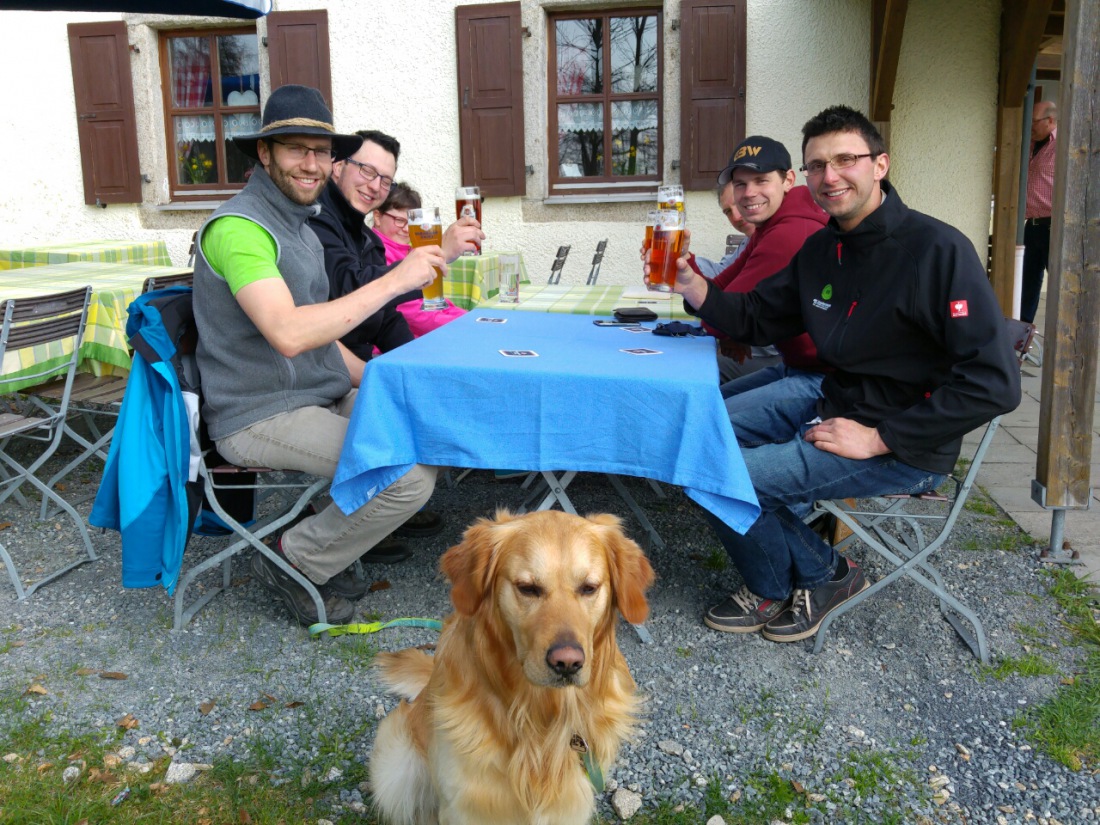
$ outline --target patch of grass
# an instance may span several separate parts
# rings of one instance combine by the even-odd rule
[[[713,550],[701,563],[703,568],[713,572],[722,572],[726,570],[729,564],[729,558],[727,553],[723,550]]]
[[[1016,725],[1027,730],[1032,741],[1052,758],[1073,770],[1094,769],[1100,766],[1100,621],[1100,599],[1095,585],[1079,578],[1071,571],[1062,569],[1046,573],[1048,590],[1065,614],[1065,624],[1075,642],[1083,649],[1084,655],[1074,674],[1051,699],[1027,711],[1016,719]]]
[[[683,658],[690,658],[693,654],[692,649],[687,647],[676,647],[676,654]]]
[[[1057,670],[1053,664],[1037,654],[1027,653],[1019,658],[1007,657],[999,662],[996,666],[984,666],[980,668],[979,673],[982,677],[1003,680],[1011,676],[1032,677],[1056,674]]]
[[[995,504],[988,500],[983,498],[977,498],[970,496],[964,506],[967,511],[989,516],[994,516],[999,514],[1000,510]]]
[[[377,645],[373,643],[370,636],[364,635],[347,635],[328,642],[327,652],[334,658],[344,663],[353,671],[366,669],[370,667],[378,650]]]
[[[104,762],[117,743],[115,731],[73,736],[51,732],[48,715],[21,722],[0,738],[0,754],[17,753],[15,762],[0,762],[0,821],[12,825],[40,825],[48,823],[108,822],[119,825],[153,822],[168,825],[236,825],[240,823],[303,823],[325,818],[340,825],[374,823],[372,818],[333,809],[341,790],[353,790],[364,777],[365,766],[359,765],[331,783],[321,781],[334,754],[330,749],[322,764],[288,767],[284,746],[255,741],[246,760],[220,759],[185,785],[167,785],[162,781],[170,758],[159,759],[149,773],[142,774]],[[62,778],[63,771],[72,765],[80,768],[79,778],[67,785]],[[110,803],[126,787],[130,795],[115,807]],[[271,776],[278,765],[279,776]]]

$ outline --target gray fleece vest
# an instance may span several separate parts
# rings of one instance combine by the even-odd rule
[[[199,231],[194,277],[194,308],[198,334],[197,356],[204,399],[202,414],[210,435],[217,442],[256,423],[307,406],[327,406],[351,391],[351,380],[335,343],[287,359],[271,346],[239,306],[225,280],[210,267],[202,253],[201,237],[212,221],[225,216],[239,216],[255,222],[269,232],[277,244],[277,267],[298,306],[327,302],[329,290],[322,245],[306,223],[316,207],[295,204],[280,191],[263,169],[257,165],[244,189],[216,210]]]

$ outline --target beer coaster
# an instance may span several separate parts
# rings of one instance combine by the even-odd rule
[[[647,348],[629,348],[619,350],[625,353],[636,355],[653,355],[662,354],[664,352]]]
[[[499,324],[503,324],[507,322],[507,318],[483,317],[478,317],[475,322],[482,323]]]
[[[504,357],[538,357],[538,353],[530,350],[498,350]]]
[[[627,327],[621,327],[622,330],[629,333],[648,333],[652,331],[648,328],[639,326],[631,326]]]

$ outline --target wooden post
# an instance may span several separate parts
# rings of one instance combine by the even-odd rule
[[[992,233],[991,283],[1004,315],[1010,318],[1013,314],[1013,293],[1020,183],[1021,141],[1023,122],[1023,110],[1022,105],[1008,106],[1003,104],[998,107],[996,149],[994,171],[994,205]]]
[[[1091,498],[1090,472],[1100,316],[1100,170],[1100,126],[1090,114],[1100,111],[1100,5],[1093,0],[1069,0],[1066,8],[1062,81],[1059,115],[1048,288],[1037,467],[1031,495],[1036,502],[1050,509],[1075,509],[1088,507]]]

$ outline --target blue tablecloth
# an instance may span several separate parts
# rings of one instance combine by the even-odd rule
[[[712,338],[667,338],[594,325],[592,317],[476,309],[456,321],[368,362],[331,491],[334,499],[346,513],[358,508],[418,463],[441,466],[601,472],[651,478],[684,487],[687,494],[741,533],[755,521],[759,509],[719,392]],[[634,355],[620,350],[644,347],[661,351],[660,355]],[[505,357],[500,350],[530,350],[538,357]],[[504,318],[505,323],[486,323],[478,318]]]

